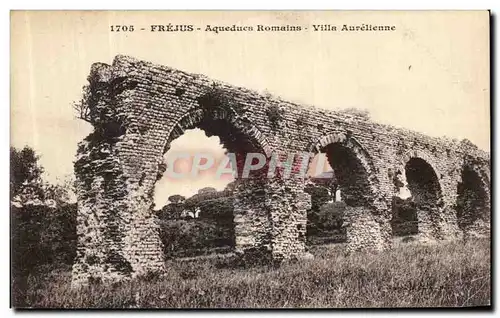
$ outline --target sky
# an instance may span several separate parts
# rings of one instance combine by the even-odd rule
[[[466,12],[424,11],[410,12],[194,12],[62,12],[18,12],[11,13],[11,145],[16,147],[31,146],[41,155],[40,161],[46,172],[44,176],[49,182],[58,182],[73,173],[73,163],[78,143],[93,130],[89,124],[75,118],[72,103],[79,99],[93,62],[111,63],[115,55],[122,54],[191,72],[198,73],[239,86],[273,94],[285,99],[326,109],[337,109],[355,107],[368,110],[374,121],[415,130],[431,136],[446,136],[459,139],[467,138],[486,151],[490,151],[489,74],[489,17],[486,11]],[[359,25],[363,23],[396,25],[395,32],[224,32],[204,32],[205,26],[258,25],[302,25],[311,28],[312,24]],[[201,179],[171,186],[160,180],[159,202],[179,191],[184,195],[195,194],[202,183]],[[195,131],[176,144],[195,150],[203,145],[212,147],[215,153],[224,153],[215,136],[207,142],[202,131]],[[194,32],[149,32],[150,25],[169,23],[198,25],[202,30]],[[146,28],[144,32],[110,32],[110,25],[132,25]],[[223,187],[221,180],[207,180],[206,186]]]

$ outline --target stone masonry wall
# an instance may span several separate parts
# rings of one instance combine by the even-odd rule
[[[115,281],[167,270],[164,266],[157,221],[152,211],[154,184],[165,170],[162,160],[172,141],[188,129],[197,127],[205,130],[208,135],[218,135],[226,148],[241,155],[250,152],[259,152],[270,158],[272,154],[308,153],[326,152],[337,174],[346,176],[340,183],[347,203],[348,250],[372,249],[381,250],[390,247],[391,230],[390,225],[392,199],[399,191],[396,176],[406,176],[405,168],[410,158],[421,158],[432,168],[439,191],[435,201],[437,211],[433,219],[434,239],[453,239],[472,229],[477,222],[458,222],[456,207],[465,164],[473,167],[486,204],[481,205],[483,222],[489,229],[490,162],[489,155],[468,142],[429,137],[422,134],[375,123],[362,117],[300,105],[193,74],[123,56],[117,56],[111,65],[95,63],[89,76],[90,94],[87,102],[94,132],[81,143],[75,164],[78,187],[78,251],[73,270],[73,283],[77,285],[93,281]],[[256,251],[267,253],[271,259],[278,260],[303,257],[306,253],[305,238],[307,211],[310,207],[310,196],[304,192],[304,178],[282,178],[266,179],[261,176],[241,181],[235,191],[236,250],[243,255]],[[458,223],[469,224],[466,230],[460,228]]]

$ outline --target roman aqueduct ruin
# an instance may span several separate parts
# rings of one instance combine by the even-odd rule
[[[274,153],[286,158],[289,153],[326,153],[342,190],[343,201],[347,204],[347,251],[367,249],[381,250],[391,248],[392,236],[390,223],[392,199],[406,182],[418,209],[419,236],[426,240],[451,240],[478,235],[489,236],[490,218],[490,156],[466,140],[460,142],[444,138],[432,138],[419,133],[376,123],[362,117],[298,105],[273,97],[212,80],[208,78],[124,56],[117,56],[111,64],[93,63],[89,77],[88,118],[94,127],[93,133],[80,143],[75,164],[78,198],[78,249],[73,271],[73,283],[79,285],[93,280],[114,281],[167,270],[163,259],[156,218],[151,208],[155,183],[164,173],[163,155],[169,148],[170,143],[187,129],[201,128],[209,135],[217,135],[228,150],[238,154],[257,152],[269,157]],[[303,257],[306,252],[306,213],[310,206],[310,196],[304,192],[305,178],[261,178],[239,179],[235,191],[234,216],[236,239],[235,253],[243,256],[258,252],[276,261]]]

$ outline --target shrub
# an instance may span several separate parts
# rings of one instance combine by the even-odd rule
[[[417,209],[414,203],[411,198],[406,199],[402,199],[398,197],[393,197],[392,212],[393,217],[391,221],[391,224],[394,236],[402,236],[413,235],[418,234],[418,228]]]
[[[13,259],[21,262],[22,266],[30,267],[55,262],[61,262],[67,264],[71,264],[76,252],[76,241],[77,237],[76,232],[76,204],[69,204],[64,206],[53,208],[41,205],[36,205],[24,206],[20,208],[16,207],[11,207],[11,219],[12,223],[11,232]]]
[[[313,211],[308,218],[308,228],[307,239],[310,245],[340,242],[344,242],[346,238],[345,228],[343,227],[344,219],[344,214],[346,206],[344,202],[334,202],[325,204],[316,212]]]
[[[215,199],[203,201],[199,202],[197,206],[201,209],[200,218],[214,220],[221,224],[232,223],[233,217],[233,197],[223,197]]]
[[[28,205],[21,207],[11,206],[11,248],[13,297],[13,301],[16,306],[23,306],[25,299],[24,293],[26,288],[26,282],[29,275],[34,273],[40,267],[49,264],[57,263],[62,264],[72,264],[74,258],[76,254],[76,204],[69,204],[53,208],[42,205]]]
[[[229,248],[234,246],[234,229],[231,223],[223,224],[209,220],[192,219],[190,220],[165,220],[160,222],[161,227],[160,236],[164,246],[164,253],[167,258],[176,257],[194,256],[208,253],[218,248]]]

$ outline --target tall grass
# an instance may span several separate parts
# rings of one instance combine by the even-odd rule
[[[344,255],[341,245],[317,246],[311,251],[316,257],[312,260],[286,264],[277,269],[262,267],[239,269],[220,266],[220,261],[208,260],[192,262],[171,261],[167,263],[168,271],[163,277],[154,279],[139,279],[113,286],[100,285],[79,289],[71,289],[69,268],[56,269],[30,277],[27,301],[31,307],[98,308],[244,308],[335,307],[446,307],[490,305],[490,244],[487,240],[466,243],[455,242],[431,246],[424,246],[411,243],[401,244],[392,250],[376,254],[360,253]]]

